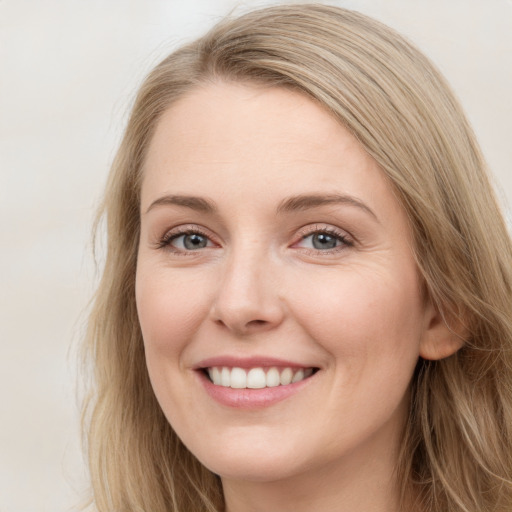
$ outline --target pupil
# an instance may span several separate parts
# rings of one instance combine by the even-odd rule
[[[203,236],[198,234],[191,234],[185,236],[183,241],[185,249],[192,250],[206,247],[207,243],[207,239]]]
[[[312,242],[315,249],[328,249],[335,248],[338,240],[334,237],[324,233],[314,234]]]

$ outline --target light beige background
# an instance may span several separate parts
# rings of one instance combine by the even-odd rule
[[[96,281],[88,240],[91,220],[134,93],[144,74],[176,45],[198,35],[238,4],[238,11],[272,2],[220,0],[0,0],[0,268],[0,512],[55,512],[68,510],[82,495],[87,483],[80,453],[76,380],[76,340],[80,338],[85,320],[82,313]],[[435,61],[455,88],[472,122],[497,180],[503,202],[512,202],[512,97],[512,4],[511,0],[338,0],[331,3],[356,9],[378,18],[405,33]]]

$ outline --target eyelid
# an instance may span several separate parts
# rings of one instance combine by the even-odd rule
[[[212,233],[201,226],[194,224],[187,224],[183,225],[179,225],[165,231],[165,232],[157,241],[155,245],[157,249],[167,249],[175,253],[185,254],[198,252],[200,250],[189,250],[176,248],[171,245],[172,241],[182,236],[190,234],[197,234],[203,236],[215,245],[218,246],[219,244]],[[205,247],[210,249],[211,247]]]
[[[304,226],[299,229],[297,234],[300,239],[304,238],[306,236],[317,233],[328,233],[336,236],[349,238],[354,239],[347,231],[333,225],[325,223],[315,223],[313,224],[309,224]]]
[[[317,254],[321,253],[326,254],[337,252],[346,248],[354,245],[354,238],[346,231],[332,225],[326,224],[314,224],[305,226],[299,230],[297,239],[293,242],[292,247],[294,247],[313,252]],[[319,233],[324,233],[336,238],[342,242],[341,246],[330,249],[325,249],[325,250],[305,248],[298,247],[299,243],[310,236]]]

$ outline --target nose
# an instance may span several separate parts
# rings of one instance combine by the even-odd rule
[[[219,277],[217,292],[211,308],[211,317],[214,322],[238,336],[244,336],[272,329],[280,325],[284,318],[285,310],[278,283],[274,277],[276,273],[270,260],[266,255],[249,251],[241,251],[237,254],[233,253],[227,261]]]

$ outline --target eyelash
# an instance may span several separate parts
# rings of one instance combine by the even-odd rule
[[[324,250],[311,248],[304,248],[305,251],[312,254],[318,254],[327,255],[336,253],[348,247],[352,247],[354,243],[347,234],[332,227],[324,227],[316,225],[313,229],[307,227],[300,235],[300,240],[293,245],[296,245],[311,236],[323,234],[332,237],[338,241],[340,245],[333,248]]]
[[[193,250],[184,250],[172,247],[172,242],[177,239],[183,236],[190,235],[199,235],[206,238],[211,242],[211,238],[208,234],[197,227],[184,227],[182,228],[177,228],[166,233],[160,240],[157,245],[157,249],[166,249],[176,254],[187,254],[197,252]]]
[[[344,233],[332,227],[321,227],[317,225],[313,229],[309,228],[305,228],[299,233],[300,239],[294,243],[292,247],[312,236],[324,234],[334,238],[341,244],[339,246],[329,249],[324,250],[311,248],[303,248],[306,252],[314,254],[324,254],[324,255],[336,253],[344,248],[353,246],[354,242]],[[195,226],[189,227],[177,228],[168,232],[161,238],[157,244],[157,249],[166,249],[178,255],[186,255],[199,252],[200,249],[194,250],[179,249],[172,246],[173,241],[183,236],[190,235],[198,235],[207,239],[211,242],[211,236],[199,228]]]

